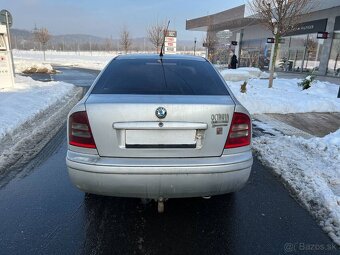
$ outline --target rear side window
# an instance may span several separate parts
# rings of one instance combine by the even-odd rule
[[[228,92],[224,84],[210,63],[205,61],[166,59],[161,60],[157,59],[115,59],[109,65],[98,80],[91,94],[142,94],[181,95],[228,95]]]

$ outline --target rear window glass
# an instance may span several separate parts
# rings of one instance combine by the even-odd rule
[[[228,91],[211,64],[205,61],[163,59],[163,65],[160,60],[150,59],[115,59],[109,65],[98,80],[91,94],[153,94],[176,95],[227,95]]]

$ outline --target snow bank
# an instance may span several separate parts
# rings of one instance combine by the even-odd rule
[[[246,71],[249,72],[252,77],[261,77],[259,76],[263,73],[262,72],[259,68],[251,67],[241,67],[236,70]]]
[[[0,140],[7,134],[9,134],[23,124],[32,118],[70,93],[74,86],[70,84],[62,82],[41,82],[35,81],[28,77],[18,76],[15,79],[15,86],[12,88],[8,88],[0,90]]]
[[[24,73],[28,74],[35,73],[54,73],[56,72],[51,65],[47,63],[43,63],[29,60],[30,61],[24,60],[16,60],[15,63],[15,69],[16,73]]]
[[[317,138],[305,139],[300,137],[290,136],[277,136],[273,137],[265,136],[254,138],[253,142],[253,146],[262,161],[273,169],[284,181],[291,190],[311,213],[317,218],[324,231],[331,237],[336,244],[340,245],[340,128],[338,131],[322,138]]]
[[[269,73],[263,72],[258,68],[250,67],[241,67],[237,69],[224,69],[220,70],[220,72],[223,77],[226,81],[235,81],[233,82],[240,81],[247,81],[250,79],[258,79],[256,78],[264,79],[268,79],[269,77]],[[275,79],[277,77],[276,72],[274,75]]]
[[[264,72],[262,72],[259,77],[261,79],[269,79],[270,75],[270,73]],[[277,78],[277,74],[275,72],[273,77],[276,78]]]
[[[243,71],[236,69],[223,69],[225,70],[221,70],[220,72],[223,78],[227,81],[235,81],[233,82],[242,81],[248,81],[248,79],[252,78],[252,77],[249,72],[245,71]]]
[[[247,93],[240,93],[240,85],[244,82],[227,82],[232,91],[236,97],[248,110],[251,114],[268,113],[291,113],[314,112],[340,112],[340,101],[337,97],[339,86],[331,83],[318,81],[315,82],[310,89],[302,90],[297,84],[302,80],[298,79],[280,79],[278,78],[274,80],[273,88],[269,89],[267,80],[255,79],[249,80],[247,87]]]
[[[340,146],[340,128],[339,130],[324,137],[323,140],[326,144],[331,145],[333,145]]]

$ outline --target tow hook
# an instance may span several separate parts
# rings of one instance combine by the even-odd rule
[[[157,202],[158,206],[157,205],[158,213],[163,213],[164,211],[164,198],[160,197]]]

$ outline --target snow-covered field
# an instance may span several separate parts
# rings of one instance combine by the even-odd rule
[[[302,80],[298,79],[288,79],[276,78],[272,89],[268,89],[268,80],[258,79],[249,79],[247,87],[247,93],[240,93],[240,87],[243,82],[237,82],[227,81],[227,83],[236,97],[248,110],[251,114],[272,113],[292,113],[315,112],[340,112],[340,100],[337,96],[339,87],[338,85],[326,82],[316,81],[309,90],[302,90],[297,84]]]
[[[12,88],[8,88],[0,90],[0,140],[7,134],[9,134],[20,126],[70,93],[74,88],[74,86],[70,84],[62,82],[43,82],[35,81],[30,78],[17,75],[15,79],[15,86]]]
[[[271,167],[277,175],[279,175],[291,191],[319,222],[325,232],[333,239],[336,244],[340,245],[340,128],[339,130],[322,138],[313,138],[307,139],[300,137],[276,135],[278,136],[262,136],[253,139],[253,147],[259,156],[262,162]]]
[[[43,60],[43,53],[40,51],[24,51],[14,50],[13,52],[15,65],[19,61],[29,64],[38,62],[48,64],[60,65],[67,66],[71,66],[85,68],[96,70],[102,70],[105,66],[111,59],[117,55],[116,53],[104,52],[77,52],[79,53],[71,52],[66,52],[46,51],[46,61]]]

